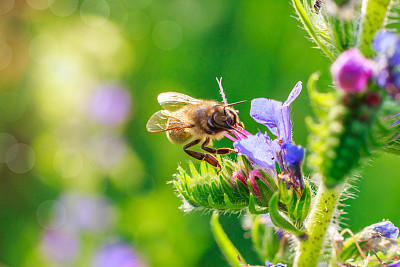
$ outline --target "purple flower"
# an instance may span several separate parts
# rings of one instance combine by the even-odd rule
[[[383,30],[381,30],[376,33],[374,38],[372,42],[372,45],[375,51],[379,53],[384,53],[388,55],[389,57],[393,55],[395,51],[395,49],[399,42],[399,38],[395,33]]]
[[[341,54],[331,66],[331,72],[334,82],[343,90],[347,92],[352,93],[360,92],[364,91],[369,80],[373,76],[374,64],[375,63],[365,58],[359,50],[355,48],[351,48]]]
[[[88,113],[90,118],[94,121],[100,124],[108,126],[116,126],[126,121],[128,117],[130,112],[131,102],[130,95],[127,90],[120,86],[116,85],[108,84],[110,85],[104,85],[97,89],[93,94],[90,101]]]
[[[373,43],[373,47],[377,53],[377,56],[375,60],[377,65],[374,75],[375,83],[380,87],[385,88],[388,94],[396,101],[400,101],[400,73],[399,69],[400,65],[400,40],[399,36],[392,32],[386,31],[379,31],[375,36]]]
[[[395,227],[393,223],[389,221],[387,221],[385,222],[376,224],[374,227],[374,230],[378,232],[381,235],[387,238],[397,238],[399,234],[399,229],[396,227]]]
[[[94,262],[94,267],[141,267],[145,266],[140,260],[137,256],[132,248],[127,244],[121,241],[110,241],[110,242],[103,244],[99,249],[95,257]]]
[[[297,97],[300,93],[302,88],[301,82],[298,82],[290,94],[288,98],[284,103],[274,100],[262,98],[254,99],[251,103],[251,108],[250,113],[254,120],[268,127],[272,134],[278,137],[274,140],[271,140],[268,135],[260,132],[255,135],[250,135],[245,138],[242,138],[234,142],[234,147],[238,152],[247,156],[257,165],[264,168],[267,173],[272,177],[277,176],[275,165],[277,162],[283,175],[281,179],[286,181],[288,187],[301,188],[302,191],[304,185],[302,180],[301,167],[301,163],[304,157],[304,149],[291,143],[292,137],[290,113],[290,105]]]
[[[273,134],[283,141],[291,141],[292,139],[291,123],[290,118],[290,105],[297,97],[300,93],[302,88],[302,83],[299,81],[289,95],[287,100],[282,105],[282,102],[270,99],[260,98],[252,100],[250,114],[255,121],[268,127],[272,134]]]
[[[279,140],[286,141],[292,141],[292,136],[290,114],[290,105],[297,97],[300,93],[302,88],[301,82],[298,82],[290,94],[287,100],[282,105],[282,102],[270,99],[260,98],[252,100],[250,114],[255,121],[264,125],[267,126],[271,133],[278,137]],[[242,154],[246,155],[251,158],[254,162],[263,167],[271,168],[275,166],[276,151],[280,150],[280,146],[277,140],[272,141],[267,135],[260,132],[255,135],[240,139],[234,143],[234,148]]]
[[[255,135],[249,136],[247,138],[243,138],[239,140],[234,143],[234,148],[242,154],[246,155],[251,158],[254,162],[260,166],[270,168],[275,165],[275,152],[273,143],[266,133],[264,134],[260,132]]]

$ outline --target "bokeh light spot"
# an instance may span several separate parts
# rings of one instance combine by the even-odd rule
[[[3,15],[9,12],[13,7],[15,3],[15,0],[1,0],[0,3],[0,15]]]
[[[131,102],[130,94],[126,89],[119,85],[115,84],[104,84],[99,87],[93,94],[90,100],[88,113],[90,118],[94,121],[100,124],[114,126],[118,125],[126,121],[128,117],[130,112]]]
[[[25,110],[25,106],[26,106],[24,98],[23,100],[23,95],[15,92],[0,92],[0,115],[1,113],[0,120],[2,120],[8,122],[16,121],[17,120],[24,114]]]
[[[80,15],[83,22],[87,25],[93,27],[98,27],[103,25],[107,20],[110,15],[110,7],[106,1],[104,0],[85,0],[82,4],[80,8]]]
[[[45,231],[42,240],[41,246],[42,252],[46,259],[51,262],[59,266],[72,266],[78,255],[80,246],[80,242],[79,237],[76,233],[62,229],[64,230],[51,230]]]
[[[69,16],[73,14],[77,8],[78,4],[78,0],[49,0],[50,9],[53,13],[54,14],[61,17],[65,17]]]
[[[115,209],[110,203],[109,199],[101,196],[85,194],[71,191],[64,194],[60,197],[60,201],[64,206],[66,208],[68,216],[66,224],[69,229],[73,229],[77,231],[86,230],[86,231],[105,232],[110,230],[114,224],[116,219]]]
[[[17,143],[17,142],[16,138],[12,135],[7,133],[0,133],[0,163],[6,163],[6,153],[10,147]]]
[[[2,41],[0,39],[0,70],[2,70],[8,67],[11,63],[13,55],[11,47],[6,43],[8,42]]]
[[[34,9],[39,10],[43,10],[48,8],[50,3],[49,2],[51,1],[47,0],[26,0],[29,6]]]
[[[138,257],[133,249],[127,244],[122,241],[116,240],[112,240],[102,245],[97,252],[94,259],[94,267],[137,267],[142,266],[140,267],[145,267],[145,266]]]
[[[29,171],[34,167],[36,160],[36,156],[33,150],[29,145],[21,143],[18,143],[13,145],[7,150],[5,160],[9,169],[16,173],[20,174],[25,173]]]
[[[149,33],[151,28],[151,23],[150,19],[147,14],[141,11],[132,11],[128,13],[127,18],[127,23],[125,27],[125,30],[127,34],[127,38],[131,39],[132,40],[141,40],[145,38]]]
[[[90,154],[94,161],[98,164],[105,169],[109,170],[111,168],[115,166],[123,160],[127,153],[127,145],[124,139],[117,135],[99,135],[91,139],[90,146]]]
[[[125,0],[126,5],[130,8],[133,9],[143,9],[147,7],[151,4],[152,0],[133,0],[135,1],[129,0]]]
[[[173,21],[169,21],[168,20],[160,22],[155,26],[153,33],[153,41],[157,47],[163,50],[172,50],[176,48],[181,43],[183,35],[180,25]]]
[[[58,44],[57,40],[50,35],[46,34],[41,34],[39,35],[38,35],[32,39],[29,45],[29,52],[32,59],[36,62],[40,64],[46,64],[51,63],[53,58],[57,55],[58,49]]]
[[[52,230],[59,229],[65,224],[67,216],[67,211],[63,204],[58,201],[52,200],[47,200],[40,204],[36,212],[36,218],[39,225],[45,229]]]
[[[55,154],[53,164],[55,171],[61,176],[65,178],[71,178],[76,176],[82,171],[84,163],[83,162],[83,158],[81,154],[77,150],[70,148],[63,148],[65,149],[61,149]]]

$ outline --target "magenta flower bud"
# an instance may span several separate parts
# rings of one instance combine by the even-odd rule
[[[256,181],[256,177],[261,179],[262,175],[261,173],[257,168],[250,173],[249,178],[252,189],[256,196],[261,200],[262,200],[261,194],[257,184]]]
[[[236,185],[236,183],[237,179],[245,185],[247,186],[247,179],[242,171],[238,170],[240,171],[237,171],[233,172],[231,179],[232,184]]]
[[[342,53],[332,65],[331,68],[331,72],[334,82],[343,90],[350,93],[355,93],[364,91],[369,79],[373,76],[374,62],[367,59],[362,54],[357,48],[352,48]]]

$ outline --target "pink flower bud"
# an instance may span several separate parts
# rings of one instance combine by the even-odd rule
[[[373,76],[374,62],[367,59],[362,54],[357,48],[352,48],[342,53],[332,65],[331,68],[331,72],[334,82],[343,90],[347,92],[352,93],[360,92],[364,91],[369,80]]]
[[[236,178],[237,179],[241,182],[246,186],[247,186],[247,179],[244,174],[243,171],[239,171],[241,170],[233,172],[231,179],[232,184],[236,185],[236,180],[237,182]]]

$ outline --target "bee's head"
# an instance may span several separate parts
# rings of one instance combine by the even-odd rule
[[[217,104],[212,108],[211,112],[212,116],[210,118],[210,124],[214,126],[214,127],[217,126],[222,129],[229,130],[239,128],[243,129],[244,127],[243,123],[239,120],[238,112],[239,114],[239,112],[228,106],[220,105],[222,104]]]

